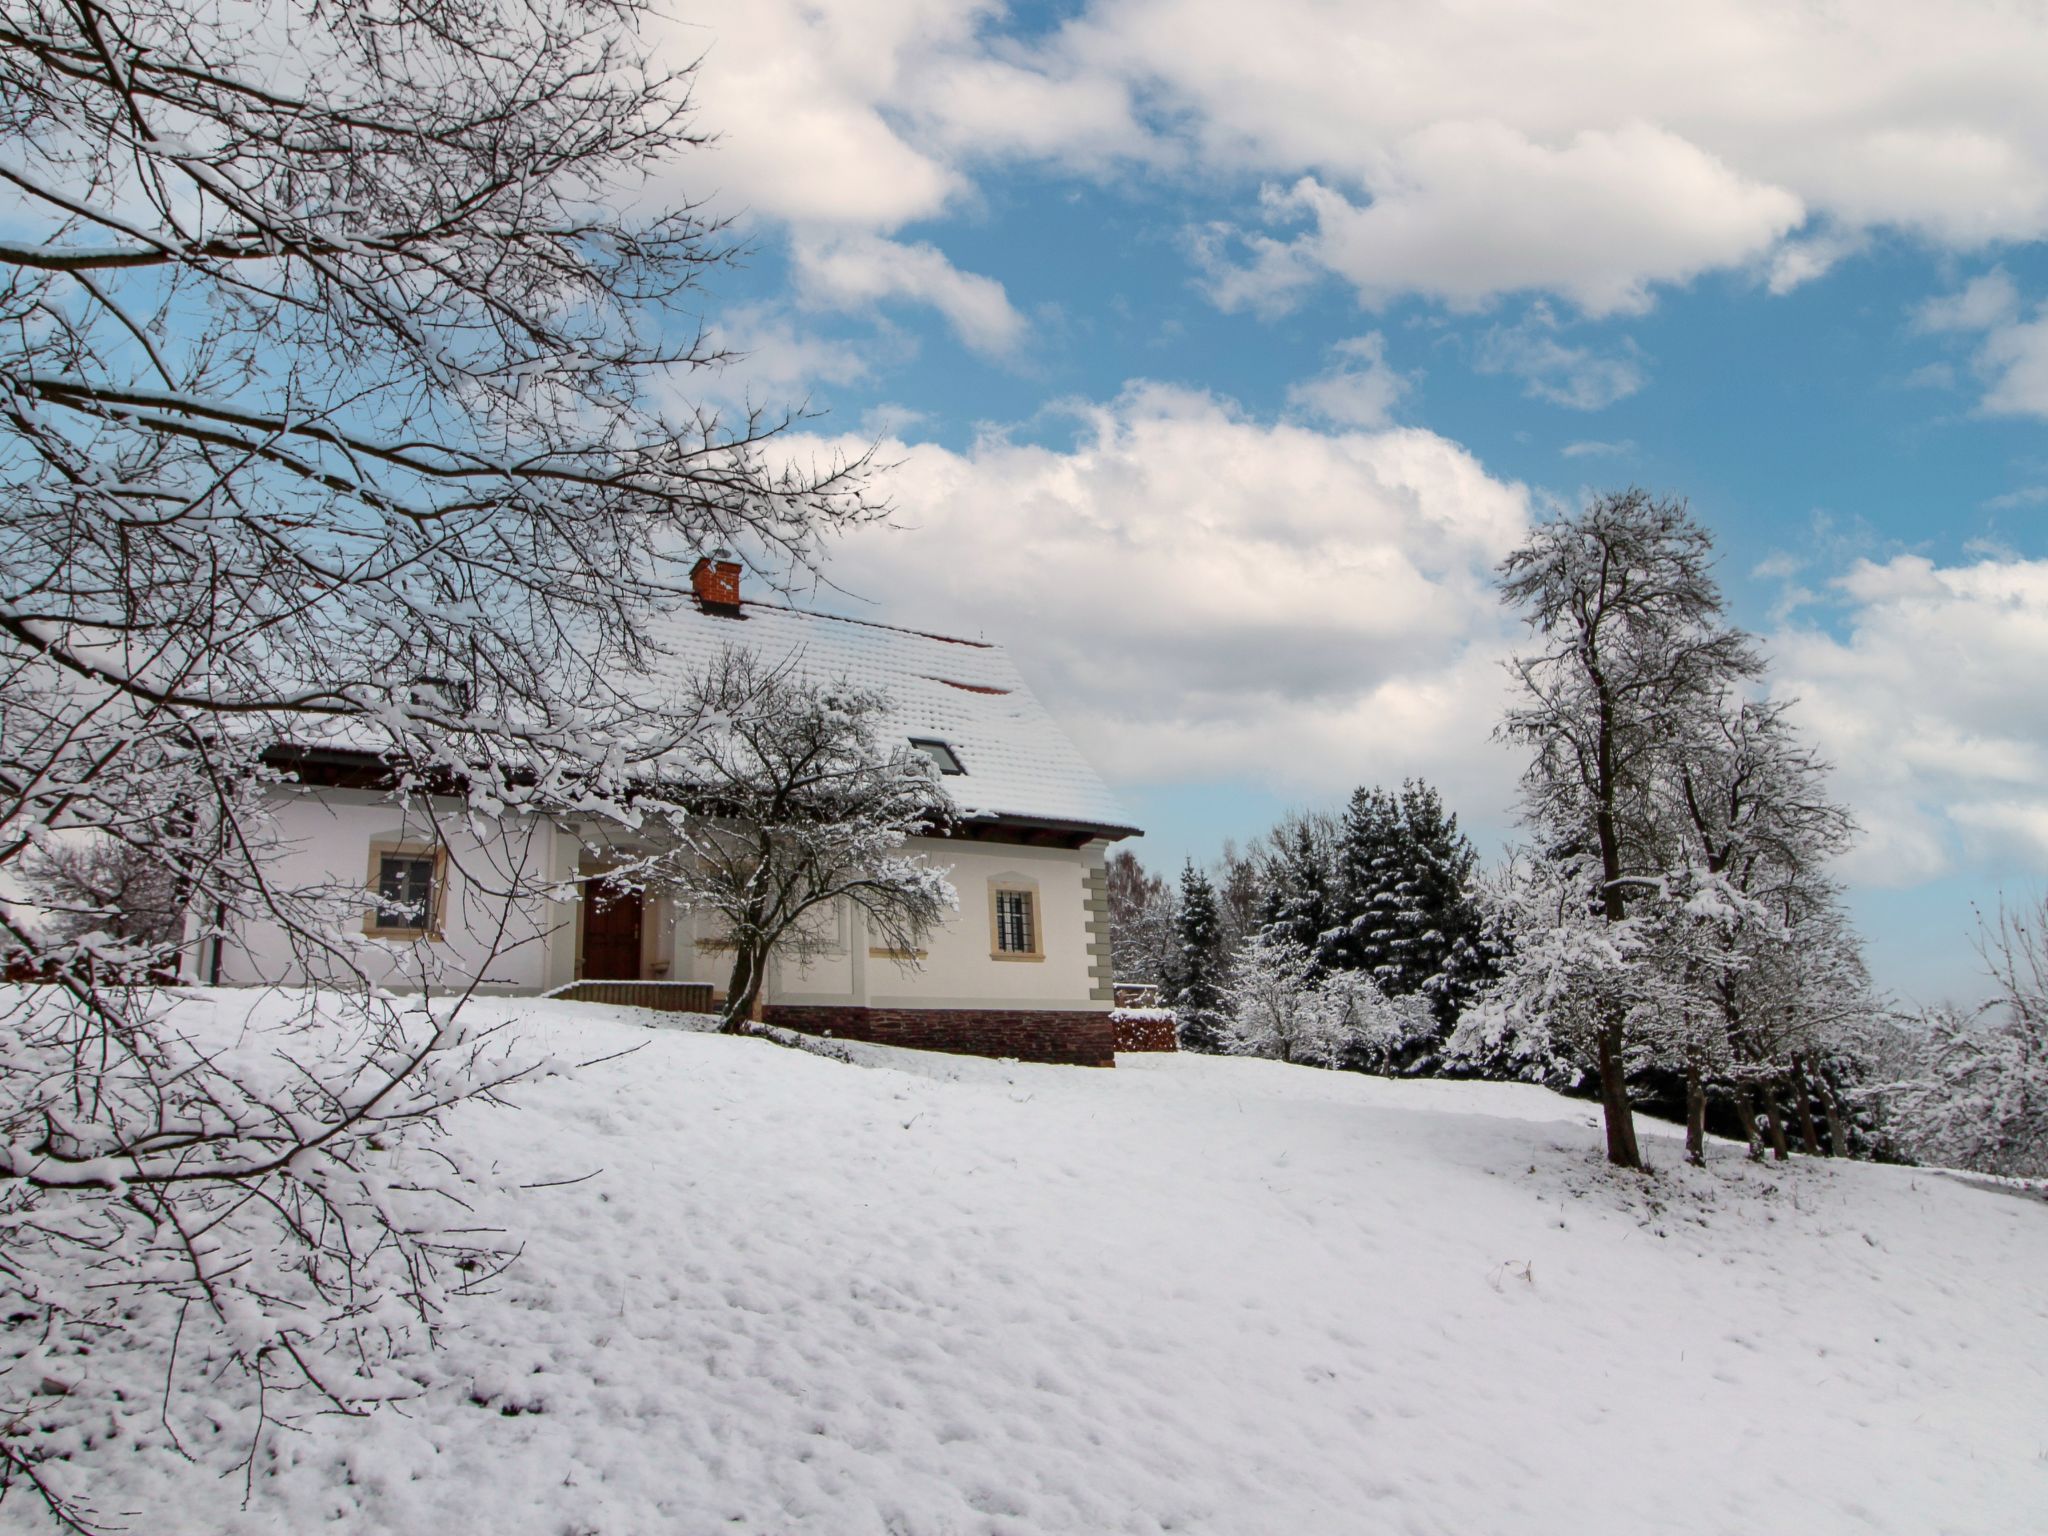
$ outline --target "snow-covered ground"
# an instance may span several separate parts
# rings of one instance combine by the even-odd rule
[[[400,1536],[636,1536],[640,1533],[1005,1533],[1411,1533],[2024,1532],[2048,1528],[2048,1203],[1913,1170],[1807,1162],[1752,1168],[1725,1145],[1705,1174],[1682,1169],[1676,1143],[1652,1137],[1653,1180],[1608,1175],[1587,1106],[1522,1086],[1395,1083],[1247,1060],[1125,1056],[1116,1071],[1024,1066],[853,1047],[851,1064],[752,1040],[645,1027],[646,1013],[531,1001],[482,1005],[525,1013],[536,1042],[576,1057],[637,1053],[515,1090],[516,1110],[466,1109],[458,1126],[519,1184],[591,1178],[497,1199],[493,1215],[525,1235],[524,1258],[493,1294],[468,1302],[442,1361],[446,1387],[373,1418],[269,1438],[245,1509],[241,1485],[148,1450],[122,1460],[97,1499],[152,1533],[390,1532]]]

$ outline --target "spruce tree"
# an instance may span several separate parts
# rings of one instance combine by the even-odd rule
[[[1279,830],[1264,903],[1261,936],[1272,942],[1295,944],[1311,956],[1312,976],[1326,974],[1323,951],[1338,920],[1326,835],[1321,840],[1309,819],[1303,818]]]
[[[1387,996],[1425,995],[1440,1026],[1448,1028],[1490,972],[1481,935],[1482,918],[1468,888],[1477,855],[1432,786],[1410,778],[1397,796],[1377,787],[1355,791],[1346,812],[1338,858],[1337,924],[1319,951],[1326,969],[1364,970]]]
[[[1182,873],[1176,926],[1177,946],[1166,1000],[1177,1012],[1179,1041],[1183,1049],[1213,1053],[1225,1049],[1222,1013],[1225,1004],[1222,926],[1214,885],[1188,860]]]
[[[1394,933],[1401,836],[1398,805],[1393,797],[1377,787],[1354,790],[1345,813],[1337,855],[1337,924],[1320,949],[1325,968],[1366,972],[1378,982],[1380,969],[1389,961]]]

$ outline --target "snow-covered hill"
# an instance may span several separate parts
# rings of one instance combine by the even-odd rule
[[[1653,1138],[1654,1179],[1609,1176],[1586,1107],[1529,1087],[1387,1082],[1246,1060],[1127,1056],[1115,1072],[1009,1065],[859,1048],[853,1064],[759,1042],[642,1027],[646,1014],[528,1001],[529,1029],[569,1056],[637,1053],[516,1091],[516,1110],[468,1109],[459,1125],[520,1184],[596,1176],[507,1198],[490,1214],[525,1233],[525,1256],[494,1294],[468,1303],[435,1394],[374,1417],[269,1439],[245,1510],[241,1487],[154,1450],[129,1457],[98,1495],[102,1510],[149,1507],[133,1527],[159,1533],[388,1532],[404,1536],[801,1532],[826,1536],[1166,1532],[1309,1536],[1313,1533],[1970,1532],[1994,1536],[2048,1528],[2048,1204],[1922,1172],[1813,1162],[1752,1168],[1727,1146],[1703,1175]]]

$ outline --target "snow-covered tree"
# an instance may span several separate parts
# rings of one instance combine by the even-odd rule
[[[0,997],[0,1476],[85,1523],[92,1462],[172,1416],[193,1373],[240,1386],[252,1414],[357,1408],[401,1390],[389,1360],[426,1341],[453,1274],[487,1273],[493,1238],[464,1235],[457,1159],[422,1161],[410,1151],[449,1103],[490,1090],[510,1068],[442,991],[435,945],[380,946],[420,992],[373,989],[359,959],[362,889],[294,888],[278,880],[263,789],[288,771],[270,749],[343,746],[382,754],[406,819],[618,815],[689,723],[646,704],[649,617],[681,594],[692,553],[728,543],[802,563],[820,527],[869,514],[861,463],[790,474],[768,460],[775,419],[671,408],[693,371],[721,360],[676,313],[727,248],[696,212],[651,207],[648,173],[695,142],[683,73],[645,67],[638,6],[596,0],[548,8],[362,0],[27,0],[0,27],[7,238],[0,246],[0,484],[0,875],[81,838],[184,893],[190,946],[225,941],[258,920],[287,934],[300,972],[331,984],[232,1049],[170,1031],[160,997],[107,967],[90,934],[0,919],[0,947],[52,982]],[[124,1341],[183,1319],[172,1381],[123,1380]],[[510,872],[497,894],[538,897],[544,871]]]
[[[1481,918],[1469,888],[1477,855],[1432,787],[1411,778],[1397,795],[1377,788],[1355,790],[1346,809],[1336,849],[1337,920],[1318,947],[1319,960],[1328,970],[1363,970],[1390,996],[1426,996],[1440,1025],[1447,1030],[1486,977],[1480,940]]]
[[[2048,898],[2027,912],[2001,908],[1995,918],[1979,918],[1978,949],[1995,992],[1989,1001],[1974,1010],[1947,1005],[1926,1010],[1901,1033],[1889,1073],[1871,1091],[1885,1109],[1890,1128],[1906,1151],[1919,1160],[2007,1176],[2048,1177]]]
[[[1258,847],[1241,848],[1232,840],[1226,838],[1221,851],[1216,878],[1212,884],[1219,924],[1218,952],[1226,957],[1235,954],[1261,927],[1265,905],[1266,879]]]
[[[1106,887],[1109,907],[1112,968],[1115,981],[1156,985],[1165,988],[1175,959],[1177,910],[1172,890],[1163,879],[1150,873],[1130,850],[1118,850],[1106,862]]]
[[[1641,1019],[1657,1000],[1645,965],[1646,923],[1641,914],[1610,923],[1599,898],[1599,868],[1589,857],[1546,856],[1523,849],[1480,884],[1481,900],[1513,956],[1494,983],[1464,1012],[1446,1044],[1447,1065],[1472,1075],[1517,1078],[1567,1087],[1598,1071],[1600,1038],[1612,1018]]]
[[[1431,1037],[1435,1027],[1427,1002],[1418,996],[1389,997],[1362,971],[1321,972],[1306,947],[1286,938],[1258,935],[1236,957],[1226,1001],[1228,1047],[1236,1053],[1268,1057],[1292,1063],[1377,1072],[1390,1071],[1412,1054],[1417,1040]]]
[[[1828,766],[1793,732],[1787,703],[1727,698],[1670,752],[1666,771],[1668,871],[1659,897],[1666,911],[1663,966],[1686,996],[1677,1054],[1686,1079],[1689,1156],[1703,1159],[1705,1100],[1709,1086],[1730,1090],[1752,1144],[1761,1122],[1780,1158],[1787,1154],[1784,1102],[1794,1106],[1808,1150],[1821,1150],[1812,1111],[1822,1061],[1841,1022],[1873,1005],[1858,945],[1825,866],[1853,837],[1853,821],[1827,794]]]
[[[1421,994],[1391,995],[1364,971],[1333,971],[1325,973],[1318,985],[1319,1001],[1346,1042],[1340,1064],[1347,1069],[1385,1075],[1415,1071],[1418,1060],[1428,1062],[1442,1032],[1428,999]]]
[[[172,965],[184,932],[187,903],[176,874],[145,850],[115,839],[52,840],[26,853],[19,863],[23,882],[40,909],[39,936],[47,942],[80,944],[95,953],[106,953],[109,945],[142,958],[141,970],[150,969],[150,956]]]
[[[818,683],[740,649],[727,649],[692,684],[685,708],[700,722],[664,766],[673,787],[660,805],[642,798],[643,813],[664,825],[670,846],[609,876],[614,883],[653,885],[715,921],[717,938],[734,955],[721,1026],[730,1033],[748,1029],[772,960],[801,963],[835,943],[836,915],[860,916],[865,942],[903,957],[914,956],[958,901],[946,872],[904,852],[908,838],[946,826],[951,811],[932,760],[906,743],[882,739],[887,699],[844,683]]]
[[[1185,1049],[1215,1053],[1225,1047],[1221,1016],[1226,1005],[1225,976],[1227,953],[1224,948],[1222,921],[1214,885],[1189,859],[1181,876],[1175,925],[1176,947],[1166,984],[1165,1001],[1175,1010],[1180,1045]]]
[[[1226,996],[1228,1049],[1239,1054],[1263,1056],[1290,1063],[1334,1067],[1341,1065],[1353,1042],[1347,1016],[1327,1008],[1312,954],[1307,947],[1286,936],[1260,933],[1234,957],[1231,983]]]
[[[1338,920],[1336,863],[1337,829],[1333,819],[1319,813],[1292,813],[1270,832],[1261,860],[1262,893],[1260,933],[1267,938],[1306,949],[1318,974],[1323,969],[1322,950]]]
[[[1540,645],[1512,663],[1523,697],[1503,720],[1502,735],[1533,750],[1524,781],[1526,819],[1551,857],[1587,875],[1600,922],[1616,931],[1605,946],[1586,944],[1577,910],[1552,947],[1537,941],[1524,960],[1547,969],[1573,957],[1564,970],[1590,981],[1609,970],[1605,960],[1585,971],[1581,962],[1603,953],[1620,962],[1641,942],[1626,926],[1638,895],[1659,889],[1670,841],[1660,818],[1659,788],[1675,745],[1695,735],[1735,684],[1755,676],[1761,665],[1750,637],[1727,626],[1711,569],[1712,538],[1681,503],[1631,491],[1597,498],[1580,511],[1544,522],[1500,566],[1502,600],[1521,612]],[[1608,1159],[1622,1167],[1641,1167],[1628,1084],[1633,1022],[1656,1017],[1609,978],[1582,991],[1575,988],[1573,1031],[1587,1033],[1603,1106]]]

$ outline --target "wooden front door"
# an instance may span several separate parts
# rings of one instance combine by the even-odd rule
[[[641,978],[642,929],[642,895],[636,891],[621,891],[597,881],[586,888],[584,911],[581,978],[591,980],[637,980]]]

